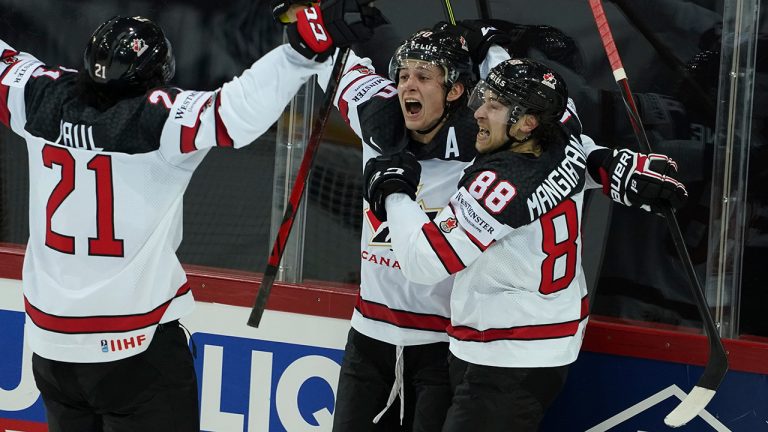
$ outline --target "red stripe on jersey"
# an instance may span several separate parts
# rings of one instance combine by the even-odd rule
[[[540,340],[570,337],[577,334],[579,323],[585,319],[588,315],[588,310],[589,306],[588,297],[585,296],[581,301],[581,317],[577,320],[559,323],[514,327],[499,329],[478,330],[467,326],[448,326],[447,333],[453,338],[464,341],[483,342],[489,342],[503,340]]]
[[[195,143],[195,139],[198,133],[200,126],[200,118],[203,111],[202,106],[198,112],[195,124],[191,127],[181,126],[181,147],[180,149],[181,153],[189,153],[197,150]]]
[[[468,231],[464,230],[464,232],[466,235],[478,249],[482,252],[483,252],[494,243],[495,243],[495,240],[492,240],[487,246],[485,245],[478,239],[470,233]],[[449,203],[449,206],[454,215],[458,214],[457,213],[453,205]]]
[[[8,107],[8,98],[10,87],[0,84],[0,120],[6,127],[10,127],[10,119],[11,115],[10,110]],[[1,80],[5,75],[4,73],[0,78]]]
[[[351,82],[342,90],[341,95],[339,99],[338,106],[339,111],[346,123],[349,124],[350,122],[348,116],[348,102],[344,98],[347,91],[357,82],[361,80],[375,75],[366,74],[360,76],[356,78]]]
[[[401,328],[405,328],[430,331],[444,332],[450,324],[449,318],[431,314],[424,314],[413,312],[391,309],[385,305],[364,300],[359,294],[357,300],[355,309],[366,318],[391,324]]]
[[[52,332],[72,334],[126,332],[145,328],[159,323],[169,305],[173,299],[180,297],[190,292],[191,286],[186,281],[178,290],[174,297],[153,310],[143,314],[116,316],[62,317],[45,313],[35,307],[25,298],[25,311],[34,324],[38,327]]]
[[[11,115],[10,110],[8,107],[8,98],[10,87],[0,84],[0,120],[6,127],[10,127],[10,119]],[[11,58],[19,53],[17,51],[9,50],[5,50],[0,56],[1,59]],[[11,64],[7,65],[5,71],[0,76],[0,80],[4,79],[12,68],[14,62]]]
[[[216,100],[214,112],[215,121],[216,137],[217,146],[222,147],[233,147],[233,141],[229,134],[225,124],[224,124],[219,112],[221,101],[222,95],[220,91],[216,96]]]
[[[425,235],[428,242],[449,274],[454,274],[462,270],[466,267],[443,233],[434,222],[428,222],[422,226],[422,231]]]

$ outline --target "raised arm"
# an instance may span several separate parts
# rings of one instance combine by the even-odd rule
[[[41,68],[44,64],[30,54],[18,51],[0,39],[0,122],[18,134],[22,136],[26,122],[25,87],[31,78],[45,73],[45,70]]]

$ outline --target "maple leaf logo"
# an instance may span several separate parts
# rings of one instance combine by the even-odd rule
[[[441,230],[445,233],[449,233],[458,226],[457,219],[453,217],[451,217],[439,223],[439,226]]]

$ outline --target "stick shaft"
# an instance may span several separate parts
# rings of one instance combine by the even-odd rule
[[[250,327],[258,327],[264,312],[292,227],[306,188],[306,183],[313,165],[325,125],[328,119],[349,52],[349,48],[345,48],[338,53],[331,74],[331,79],[326,90],[324,99],[321,106],[320,112],[313,125],[305,152],[299,168],[279,230],[271,251],[258,292],[247,323]]]

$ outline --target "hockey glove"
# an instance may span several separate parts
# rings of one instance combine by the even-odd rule
[[[374,28],[388,22],[377,8],[371,6],[373,2],[353,0],[323,0],[321,4],[322,12],[325,18],[328,29],[336,47],[343,48],[348,47],[355,43],[368,41],[372,36]]]
[[[291,47],[308,59],[312,59],[318,62],[323,62],[333,53],[334,47],[333,40],[323,21],[323,17],[318,6],[313,6],[300,11],[296,14],[297,22],[287,25],[287,34]]]
[[[294,13],[292,13],[292,9],[297,8],[303,9],[317,4],[308,0],[271,0],[271,7],[273,18],[278,24],[288,24],[296,21],[295,20]]]
[[[495,44],[500,46],[505,47],[511,42],[509,35],[498,29],[486,21],[480,20],[464,20],[456,23],[455,26],[445,22],[440,22],[433,27],[433,30],[445,31],[463,38],[467,45],[471,57],[474,64],[478,65],[483,62],[490,47]]]
[[[386,197],[393,193],[404,193],[414,199],[421,175],[421,166],[413,154],[409,152],[402,152],[391,155],[384,155],[369,159],[366,164],[363,175],[364,185],[364,197],[374,215],[378,220],[383,222],[387,220],[385,205]]]
[[[627,206],[639,207],[647,211],[659,213],[665,208],[679,209],[683,206],[687,198],[687,192],[684,185],[675,178],[677,171],[677,164],[667,156],[659,154],[643,154],[624,149],[620,150],[605,150],[612,153],[605,158],[600,173],[604,192],[614,200]]]

